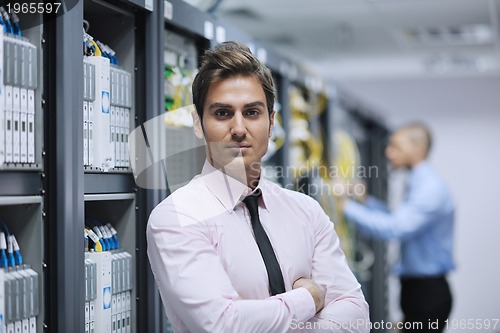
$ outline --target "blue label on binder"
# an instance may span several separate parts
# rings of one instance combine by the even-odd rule
[[[104,288],[103,289],[103,309],[109,309],[111,306],[111,298],[112,300],[111,293],[111,287],[106,287]]]
[[[110,110],[110,93],[106,91],[102,91],[102,97],[101,101],[102,107],[102,113],[104,113],[109,114]]]

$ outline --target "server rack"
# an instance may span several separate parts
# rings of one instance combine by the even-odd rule
[[[290,165],[290,155],[286,152],[289,152],[291,144],[289,136],[291,114],[290,103],[288,96],[288,92],[290,87],[290,80],[288,76],[288,62],[284,61],[281,64],[280,71],[274,70],[275,76],[275,82],[277,86],[278,100],[281,106],[281,110],[280,111],[282,119],[282,125],[285,132],[285,140],[282,147],[276,157],[276,164],[280,166],[286,166]],[[290,186],[293,182],[291,175],[287,172],[285,172],[282,180],[280,178],[280,184],[285,187]]]
[[[45,147],[44,174],[46,185],[45,216],[50,223],[45,224],[47,230],[46,245],[47,259],[44,264],[47,274],[45,289],[48,312],[44,324],[44,330],[52,332],[85,332],[85,316],[84,227],[86,218],[93,217],[110,223],[117,230],[123,248],[131,254],[133,264],[131,312],[131,332],[136,332],[145,313],[139,312],[139,306],[147,303],[146,298],[139,297],[143,286],[142,274],[136,274],[144,267],[143,244],[139,231],[144,224],[144,215],[139,213],[146,205],[148,193],[138,192],[130,168],[124,165],[106,170],[84,166],[84,114],[82,106],[85,98],[84,71],[82,48],[82,30],[84,19],[90,23],[89,33],[110,46],[116,51],[121,67],[131,75],[131,92],[129,126],[134,129],[136,122],[146,118],[146,87],[135,82],[151,80],[154,76],[148,76],[146,65],[154,50],[150,49],[144,52],[145,43],[156,44],[150,41],[154,34],[154,1],[98,1],[87,0],[76,2],[66,1],[67,12],[55,19],[47,20],[44,29],[44,47],[47,53],[45,85],[52,88],[44,95],[45,106],[50,111],[45,114]]]
[[[353,111],[353,120],[357,122],[364,132],[364,138],[358,142],[361,153],[362,164],[367,169],[371,166],[377,166],[378,176],[366,178],[369,194],[374,196],[383,201],[387,201],[388,189],[388,177],[386,165],[387,163],[384,152],[388,134],[388,130],[380,120],[362,113]],[[389,270],[387,256],[387,246],[384,241],[371,238],[369,239],[364,239],[374,254],[374,261],[370,271],[371,278],[365,282],[365,291],[367,299],[371,307],[371,318],[372,322],[388,321],[388,278]]]
[[[387,201],[388,189],[388,181],[387,162],[384,151],[389,133],[384,121],[373,113],[368,111],[353,101],[344,97],[339,99],[338,103],[332,113],[333,125],[342,128],[350,133],[355,141],[360,153],[360,165],[363,169],[366,176],[365,180],[369,194],[374,196],[382,201]],[[388,321],[388,280],[389,271],[387,255],[387,246],[383,241],[367,237],[356,233],[356,229],[353,225],[354,242],[359,245],[355,252],[355,260],[361,262],[366,261],[370,262],[361,267],[353,266],[354,272],[361,284],[366,299],[370,306],[370,318],[372,322]],[[375,166],[376,174],[370,174]],[[380,329],[375,332],[385,332],[385,329]]]
[[[274,120],[275,124],[273,129],[273,133],[269,144],[268,151],[264,156],[262,165],[264,177],[282,186],[285,186],[286,174],[282,173],[281,166],[286,165],[284,161],[285,157],[287,135],[286,134],[285,120],[289,117],[284,114],[288,111],[282,106],[286,103],[284,95],[286,95],[283,90],[283,83],[282,76],[274,70],[273,73],[273,79],[275,83],[275,92],[276,94],[274,107],[275,115]]]
[[[282,146],[270,160],[264,162],[264,166],[268,165],[278,167],[280,178],[276,180],[281,186],[292,189],[296,189],[298,178],[294,177],[293,173],[290,168],[292,160],[290,152],[293,144],[291,136],[292,132],[292,110],[290,94],[292,89],[299,89],[306,99],[314,99],[322,94],[321,89],[322,89],[320,77],[308,72],[298,64],[293,62],[285,55],[276,52],[272,47],[261,41],[255,41],[253,51],[257,56],[271,71],[276,84],[277,102],[281,119],[281,125],[285,133],[284,142]],[[324,129],[321,126],[321,119],[315,116],[311,116],[309,122],[312,127],[312,133],[319,137]],[[304,177],[298,177],[304,180],[309,178],[306,174]]]
[[[15,267],[5,267],[1,283],[5,285],[4,293],[10,294],[10,300],[6,297],[2,324],[5,331],[30,327],[41,332],[43,328],[46,314],[45,295],[44,285],[46,280],[45,267],[46,254],[44,250],[46,233],[44,226],[46,222],[44,201],[46,192],[44,184],[45,170],[43,163],[44,159],[44,116],[46,111],[43,106],[43,77],[45,68],[42,64],[46,54],[43,49],[43,16],[38,14],[30,15],[18,12],[21,34],[15,33],[16,29],[8,33],[2,33],[0,47],[2,51],[0,64],[1,72],[0,116],[0,218],[3,224],[2,231],[9,246],[4,251],[11,254],[12,243],[7,234],[15,236],[19,245],[22,257],[16,258]],[[21,288],[20,271],[26,263],[36,273],[31,289],[35,310],[31,322],[24,316],[25,298],[14,297],[15,293],[27,295],[26,285]],[[14,25],[14,17],[10,14],[10,24]],[[8,255],[9,266],[13,266],[15,262],[10,260]],[[20,311],[15,311],[15,307],[21,307]]]

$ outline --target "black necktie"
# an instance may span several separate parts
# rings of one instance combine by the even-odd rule
[[[249,211],[251,218],[251,222],[257,244],[265,264],[268,276],[270,286],[271,296],[285,292],[284,282],[281,270],[275,254],[269,239],[260,221],[258,210],[258,199],[261,195],[261,191],[257,190],[255,194],[246,197],[243,201],[246,205]]]

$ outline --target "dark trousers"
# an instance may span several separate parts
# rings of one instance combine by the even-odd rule
[[[448,282],[444,276],[436,277],[415,278],[401,277],[401,307],[404,314],[405,328],[404,332],[409,333],[417,332],[420,333],[431,332],[433,333],[442,332],[445,327],[445,321],[448,317],[450,313],[452,305],[452,298]]]

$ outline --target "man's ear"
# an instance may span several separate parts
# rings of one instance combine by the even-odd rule
[[[416,144],[415,147],[416,154],[418,155],[419,159],[425,159],[427,154],[427,150],[425,146],[422,144]]]
[[[197,112],[195,108],[191,113],[193,120],[193,127],[195,134],[198,139],[203,139],[204,137],[203,130],[202,126],[201,121]]]
[[[269,134],[269,139],[272,135],[272,130],[274,126],[275,111],[272,111],[270,115],[270,119]]]

